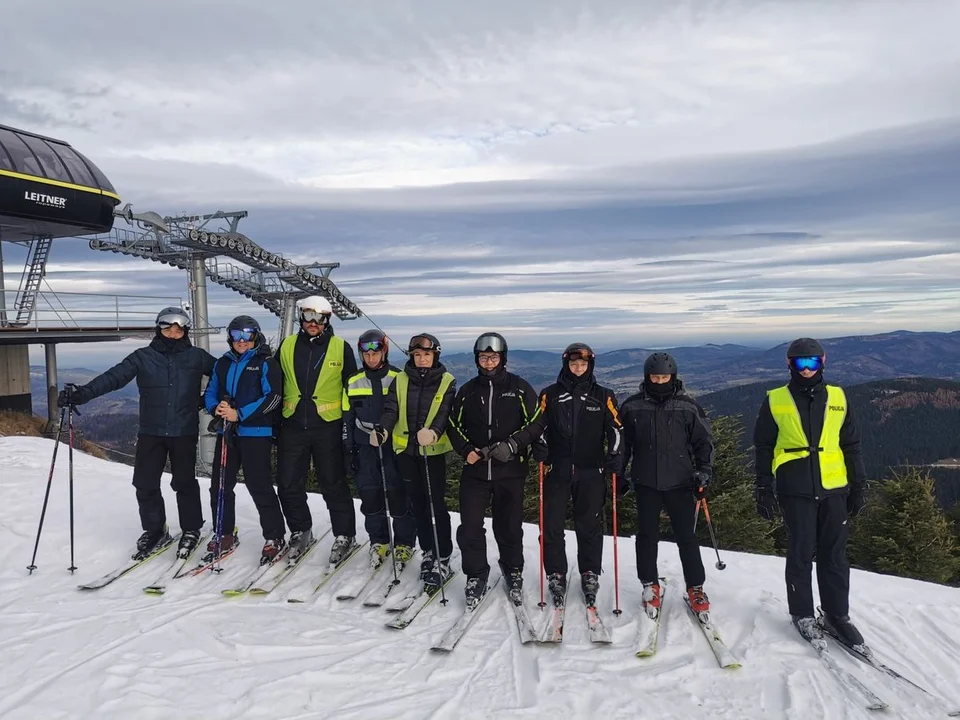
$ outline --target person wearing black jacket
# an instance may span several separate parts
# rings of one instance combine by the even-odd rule
[[[602,511],[606,496],[605,470],[619,475],[622,461],[622,427],[618,414],[616,397],[613,391],[598,384],[594,376],[595,354],[587,344],[573,342],[562,354],[562,368],[556,381],[540,394],[540,415],[536,423],[544,428],[546,474],[543,486],[544,528],[544,567],[555,604],[561,604],[566,594],[567,576],[567,560],[565,548],[565,528],[567,504],[572,494],[574,527],[577,536],[578,564],[583,592],[589,607],[594,604],[599,587],[603,546]],[[534,458],[538,458],[544,450],[534,445]]]
[[[416,522],[417,533],[423,554],[420,575],[426,592],[435,594],[450,575],[450,557],[452,553],[451,520],[445,503],[446,481],[446,453],[452,449],[447,433],[450,413],[456,390],[455,380],[440,361],[441,347],[436,337],[425,332],[411,338],[408,347],[409,359],[390,387],[386,397],[379,429],[369,437],[372,446],[391,441]],[[434,538],[430,504],[427,491],[428,481],[432,500],[432,512],[436,528],[436,544]]]
[[[786,386],[769,391],[758,413],[754,433],[756,479],[755,496],[759,515],[770,521],[780,505],[788,538],[785,573],[789,610],[794,626],[806,640],[822,638],[824,628],[849,645],[863,644],[863,637],[849,619],[849,564],[846,553],[849,526],[848,519],[862,513],[866,505],[866,474],[860,448],[860,436],[857,423],[841,387],[823,384],[825,352],[818,340],[801,337],[790,344],[786,355],[791,378]],[[815,557],[820,597],[824,614],[819,622],[814,618],[811,573]]]
[[[134,351],[121,362],[81,387],[67,386],[59,395],[60,406],[84,404],[96,398],[119,389],[136,379],[140,396],[139,423],[133,478],[143,532],[137,542],[137,557],[144,557],[157,547],[169,541],[164,503],[160,486],[162,473],[169,457],[172,474],[172,486],[176,493],[181,533],[177,555],[185,558],[192,553],[199,541],[203,519],[196,465],[202,376],[210,376],[215,360],[208,352],[192,345],[189,338],[190,318],[181,308],[169,307],[158,313],[154,338],[148,346]]]
[[[461,524],[457,531],[457,539],[462,555],[462,568],[467,577],[466,594],[468,606],[475,606],[486,590],[490,569],[487,561],[484,516],[492,501],[493,528],[500,555],[499,562],[511,596],[522,601],[522,575],[524,562],[522,543],[523,493],[528,461],[527,448],[541,436],[542,430],[535,422],[539,414],[538,396],[528,382],[506,370],[508,349],[506,341],[498,333],[483,333],[474,343],[474,354],[479,373],[458,390],[451,413],[450,437],[454,450],[465,459],[459,494]]]
[[[218,433],[211,478],[210,494],[214,533],[202,562],[213,562],[215,558],[233,552],[239,543],[236,527],[235,492],[238,471],[242,466],[245,485],[258,511],[264,543],[260,564],[271,562],[285,546],[284,517],[273,485],[271,459],[273,444],[273,429],[281,405],[282,377],[280,366],[265,341],[259,323],[251,316],[241,315],[231,320],[227,327],[229,350],[217,360],[204,397],[207,412],[215,418],[211,425]],[[226,440],[227,448],[222,505],[220,501],[221,451]]]
[[[370,436],[381,422],[386,396],[400,370],[389,364],[389,343],[385,334],[376,328],[360,334],[358,348],[363,364],[363,368],[350,378],[344,391],[343,402],[347,456],[351,457],[366,530],[370,539],[369,557],[371,569],[380,567],[391,552],[391,527],[388,523],[392,521],[394,561],[404,564],[410,560],[416,538],[416,525],[389,438],[381,448],[371,447]],[[391,517],[386,516],[388,504]],[[388,488],[385,498],[384,482]]]
[[[712,434],[702,408],[683,389],[675,359],[665,351],[650,354],[644,364],[644,380],[638,393],[628,398],[621,407],[625,448],[625,464],[631,461],[630,481],[636,493],[637,523],[636,547],[638,576],[644,587],[642,600],[645,611],[652,616],[659,612],[661,597],[657,565],[660,511],[665,508],[669,517],[678,548],[690,605],[697,613],[709,611],[709,601],[703,590],[705,575],[698,542],[695,536],[696,499],[702,497],[711,479],[714,450]]]
[[[283,401],[279,440],[277,486],[279,499],[291,533],[287,558],[294,560],[313,545],[312,520],[306,493],[306,480],[311,458],[321,492],[329,512],[334,538],[329,559],[330,564],[338,564],[356,549],[356,522],[354,505],[347,480],[343,454],[343,425],[342,392],[350,377],[358,372],[353,347],[334,334],[330,321],[332,310],[329,301],[320,296],[311,296],[298,301],[300,330],[282,341],[276,355],[283,371]]]

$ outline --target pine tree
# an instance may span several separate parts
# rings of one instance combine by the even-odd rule
[[[958,568],[956,541],[952,524],[935,500],[932,479],[918,468],[911,467],[887,480],[872,486],[867,508],[863,515],[854,522],[849,547],[849,556],[854,565],[868,570],[935,582],[944,583],[954,578]]]

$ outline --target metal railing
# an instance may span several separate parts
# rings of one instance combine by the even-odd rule
[[[35,308],[27,322],[16,322],[16,314],[13,309],[18,290],[3,290],[4,303],[0,303],[0,327],[15,327],[20,330],[51,330],[72,328],[111,329],[117,330],[134,327],[149,327],[154,324],[157,314],[163,307],[172,306],[183,307],[183,298],[175,296],[166,296],[42,291],[38,292]]]

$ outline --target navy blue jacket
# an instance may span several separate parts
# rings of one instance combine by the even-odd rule
[[[207,412],[213,415],[215,408],[226,395],[231,399],[238,412],[239,422],[235,429],[239,437],[270,437],[273,433],[273,426],[276,421],[282,400],[282,373],[280,365],[272,356],[268,345],[261,344],[239,356],[232,348],[217,360],[204,397]]]
[[[170,341],[158,335],[148,346],[134,351],[121,362],[79,388],[74,397],[81,404],[123,387],[136,378],[140,397],[139,434],[144,435],[174,437],[199,435],[200,388],[203,375],[210,375],[214,364],[214,358],[205,350],[192,346],[187,335],[176,341]]]

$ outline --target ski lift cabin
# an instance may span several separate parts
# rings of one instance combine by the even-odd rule
[[[0,239],[7,241],[28,241],[39,237],[56,238],[110,232],[114,219],[113,210],[121,200],[107,178],[89,159],[63,141],[0,125]]]

